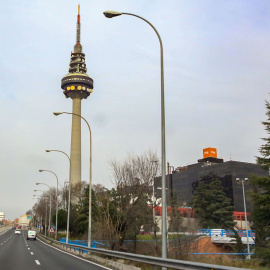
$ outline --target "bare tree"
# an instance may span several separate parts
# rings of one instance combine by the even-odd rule
[[[110,163],[113,172],[114,188],[106,193],[102,198],[97,196],[98,211],[100,212],[100,221],[106,229],[111,246],[114,249],[122,249],[123,242],[127,236],[133,239],[133,252],[136,252],[137,236],[139,234],[141,225],[149,232],[153,226],[153,216],[151,208],[149,206],[152,202],[153,193],[152,184],[157,170],[153,170],[153,166],[157,165],[158,156],[150,151],[148,153],[133,156],[129,155],[127,159],[122,163],[114,161]]]
[[[100,184],[94,184],[93,183],[92,188],[97,194],[101,193],[105,193],[107,190],[107,188]]]

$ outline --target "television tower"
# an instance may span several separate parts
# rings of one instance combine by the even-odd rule
[[[82,46],[80,42],[80,31],[81,27],[80,20],[80,5],[78,5],[77,26],[76,39],[76,43],[74,47],[74,52],[71,52],[71,57],[69,67],[69,73],[61,79],[61,87],[66,98],[71,98],[73,102],[72,114],[71,150],[70,156],[71,162],[71,170],[70,168],[71,184],[72,186],[81,183],[81,117],[80,117],[73,114],[81,115],[81,100],[87,98],[93,90],[93,79],[89,77],[86,73],[87,71],[85,61],[85,55],[82,51]]]

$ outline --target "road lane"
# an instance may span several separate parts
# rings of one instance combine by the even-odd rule
[[[0,263],[1,269],[9,269],[32,270],[52,270],[50,269],[65,270],[71,269],[74,270],[99,270],[110,269],[91,262],[83,258],[78,257],[74,255],[58,249],[49,245],[41,240],[27,240],[27,230],[21,230],[21,235],[15,235],[15,230],[10,229],[2,235],[0,235]]]
[[[12,227],[2,227],[0,230],[0,239],[1,239],[3,235],[10,231],[14,231],[10,228]]]
[[[14,233],[15,230],[8,230],[0,232],[0,246],[2,246],[5,242],[9,240]]]
[[[83,258],[78,257],[74,255],[58,249],[49,245],[41,240],[37,239],[36,241],[31,239],[32,240],[24,240],[28,243],[29,253],[35,260],[37,260],[40,264],[38,269],[43,270],[51,269],[64,270],[70,269],[75,270],[99,270],[110,269],[88,261]],[[26,232],[24,232],[24,239],[26,239]],[[31,255],[32,251],[33,255]]]
[[[0,244],[0,261],[1,269],[25,269],[34,270],[38,269],[36,264],[29,252],[27,249],[23,234],[19,235],[14,234],[15,230],[11,230],[3,234],[4,238],[1,239]]]

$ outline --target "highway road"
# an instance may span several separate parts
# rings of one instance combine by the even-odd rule
[[[12,269],[29,270],[50,270],[54,269],[59,270],[78,270],[76,269],[85,270],[99,270],[110,269],[88,261],[82,258],[80,258],[72,254],[69,254],[54,247],[51,247],[41,240],[26,240],[27,234],[27,230],[21,230],[22,235],[14,235],[15,229],[11,229],[5,232],[0,232],[0,269],[7,269],[14,270]]]

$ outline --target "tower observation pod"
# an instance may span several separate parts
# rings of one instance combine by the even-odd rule
[[[71,57],[69,67],[69,73],[62,78],[61,83],[61,87],[66,98],[71,98],[73,102],[72,114],[71,150],[70,156],[71,162],[71,167],[70,171],[71,175],[71,182],[72,186],[76,185],[81,183],[81,117],[76,115],[81,115],[81,100],[87,98],[93,90],[93,80],[90,76],[86,74],[87,70],[85,60],[85,55],[82,51],[82,46],[80,42],[80,32],[81,28],[80,17],[80,5],[78,5],[77,25],[76,42],[74,48],[74,52],[71,53]]]

